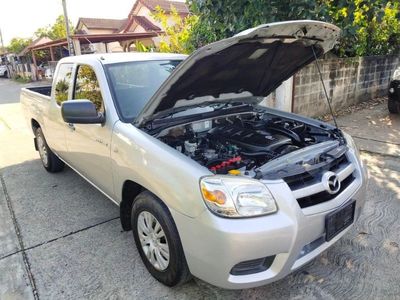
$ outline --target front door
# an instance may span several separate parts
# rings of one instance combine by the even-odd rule
[[[66,137],[68,153],[67,154],[67,162],[79,172],[98,187],[109,196],[113,196],[113,181],[111,169],[111,160],[110,155],[112,128],[112,124],[107,124],[107,115],[105,124],[66,124]],[[85,65],[77,65],[76,77],[73,89],[72,99],[76,100],[81,99],[86,99],[92,101],[95,105],[98,111],[106,115],[103,98],[96,74],[92,67]]]

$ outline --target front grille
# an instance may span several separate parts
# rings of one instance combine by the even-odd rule
[[[319,204],[333,199],[339,195],[341,193],[354,181],[355,178],[352,174],[345,179],[341,182],[341,186],[339,191],[335,194],[331,194],[325,191],[311,195],[301,198],[297,199],[298,202],[301,208],[309,207],[310,206]]]
[[[348,164],[349,162],[345,154],[340,157],[332,161],[322,168],[312,172],[307,172],[293,176],[283,178],[284,180],[289,186],[292,190],[296,190],[310,185],[320,181],[322,174],[327,171],[337,172],[340,168]]]
[[[301,208],[304,208],[332,200],[342,193],[344,190],[352,184],[355,178],[352,172],[354,169],[347,157],[346,152],[344,154],[328,163],[321,168],[293,176],[283,178],[290,188],[294,193]],[[322,185],[321,181],[323,176],[327,171],[330,171],[340,175],[342,171],[346,171],[341,176],[341,185],[340,189],[337,193],[333,194],[328,193]],[[311,194],[307,194],[309,190]]]

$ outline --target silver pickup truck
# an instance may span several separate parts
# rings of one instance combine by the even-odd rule
[[[22,89],[21,102],[35,137],[34,142],[46,171],[59,172],[67,164],[120,207],[120,220],[124,230],[131,230],[143,263],[155,278],[166,285],[172,286],[188,281],[192,275],[217,286],[233,289],[254,287],[278,280],[310,261],[341,238],[358,218],[364,204],[367,173],[352,138],[335,126],[311,119],[259,105],[263,99],[293,74],[331,49],[339,35],[339,29],[331,24],[313,21],[291,21],[264,25],[244,31],[233,37],[205,46],[188,57],[176,54],[142,53],[89,55],[64,58],[58,63],[52,86]]]

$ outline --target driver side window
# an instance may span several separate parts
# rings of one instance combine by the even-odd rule
[[[85,99],[89,100],[94,103],[98,112],[104,113],[104,105],[102,96],[98,80],[94,71],[90,66],[86,65],[80,65],[78,67],[75,85],[74,88],[74,92],[73,99]]]

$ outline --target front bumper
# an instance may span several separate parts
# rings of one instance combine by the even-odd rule
[[[235,289],[249,288],[269,283],[282,278],[311,260],[332,245],[346,233],[351,226],[347,228],[328,242],[325,241],[325,218],[330,213],[354,200],[356,204],[354,222],[358,219],[365,201],[365,194],[367,178],[367,171],[353,154],[353,162],[356,166],[354,173],[356,178],[355,182],[334,199],[305,209],[301,209],[291,190],[283,181],[271,182],[266,183],[276,199],[279,209],[277,213],[261,217],[241,219],[231,219],[219,217],[206,210],[198,217],[194,219],[185,216],[175,211],[171,211],[179,232],[189,269],[193,275],[205,281],[222,288]],[[272,264],[267,270],[246,275],[232,275],[231,270],[237,263],[274,256]],[[303,250],[307,249],[306,255]]]

